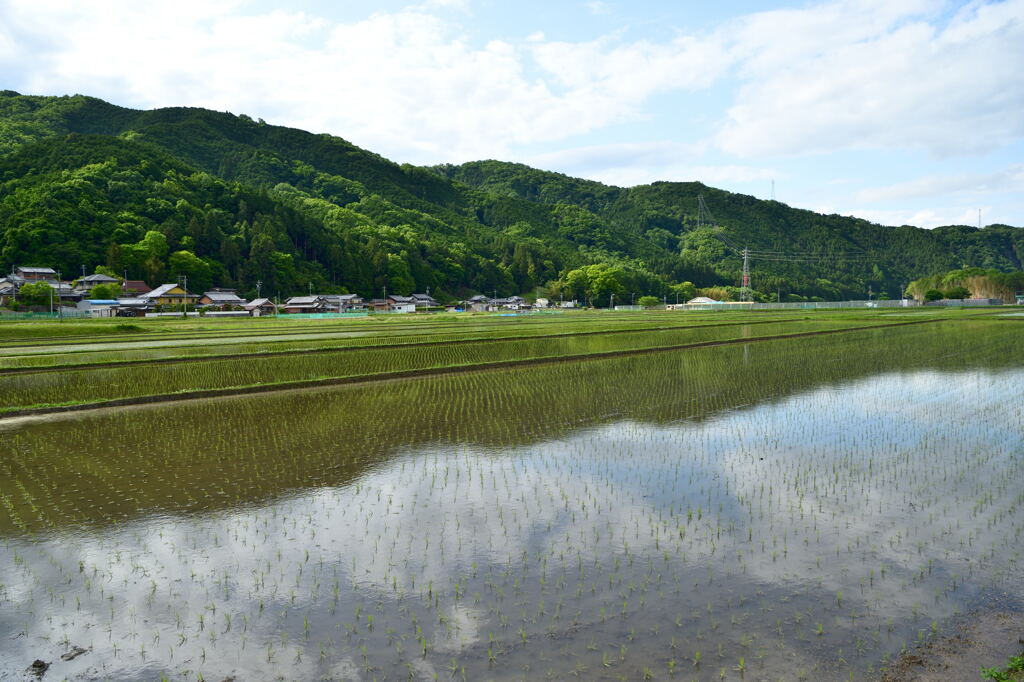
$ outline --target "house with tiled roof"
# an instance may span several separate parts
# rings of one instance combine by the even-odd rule
[[[246,304],[246,300],[238,296],[235,289],[215,288],[206,292],[199,298],[198,303],[201,305],[213,307],[223,310],[227,310],[234,306],[242,307]]]
[[[281,306],[281,311],[286,314],[309,313],[321,313],[330,311],[330,307],[325,297],[320,295],[312,295],[308,296],[299,296],[290,298]]]
[[[195,304],[200,297],[185,290],[180,284],[164,284],[144,294],[140,294],[138,298],[146,299],[159,304]]]

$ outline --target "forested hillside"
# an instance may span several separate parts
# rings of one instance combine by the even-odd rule
[[[867,287],[896,296],[911,279],[967,265],[1002,270],[1021,270],[1024,230],[1009,227],[891,228],[839,216],[824,216],[692,183],[661,183],[624,189],[495,161],[427,169],[394,163],[336,137],[270,125],[241,116],[199,109],[129,110],[89,97],[32,97],[0,92],[0,271],[15,265],[49,265],[71,274],[100,265],[155,284],[185,273],[196,289],[211,285],[234,286],[249,294],[261,280],[264,293],[287,295],[313,289],[379,295],[383,288],[400,293],[429,289],[443,299],[478,292],[509,294],[544,290],[604,302],[608,293],[668,295],[688,280],[698,286],[736,285],[740,258],[728,245],[804,256],[753,261],[753,287],[765,292],[834,298],[862,296]],[[703,196],[715,219],[698,228],[697,195]]]

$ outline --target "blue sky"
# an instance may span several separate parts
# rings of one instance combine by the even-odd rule
[[[33,94],[85,93],[135,108],[187,105],[244,113],[275,123],[335,134],[397,161],[421,164],[500,158],[625,186],[660,180],[691,180],[768,199],[774,193],[784,203],[827,213],[850,214],[886,224],[935,225],[979,222],[1024,225],[1024,0],[945,2],[918,0],[845,0],[800,3],[446,0],[358,2],[238,0],[80,3],[69,0],[0,0],[0,87]]]

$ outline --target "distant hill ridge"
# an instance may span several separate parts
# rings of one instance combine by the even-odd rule
[[[0,94],[0,271],[15,265],[48,265],[69,273],[101,265],[153,284],[183,273],[198,287],[220,285],[252,292],[261,280],[264,294],[285,295],[309,290],[377,295],[384,289],[404,294],[429,288],[443,299],[475,292],[528,293],[552,285],[554,291],[598,297],[607,292],[663,295],[685,280],[700,286],[736,285],[741,261],[727,243],[783,253],[816,254],[812,259],[753,260],[753,287],[762,291],[834,298],[863,297],[868,287],[895,296],[912,279],[969,265],[1006,271],[1023,269],[1024,230],[1009,226],[920,228],[879,226],[856,218],[819,214],[694,183],[654,183],[625,189],[496,160],[425,168],[397,164],[337,137],[271,125],[243,116],[194,108],[131,110],[86,96],[34,97],[3,90]],[[716,218],[715,225],[697,226],[697,195],[702,195]]]

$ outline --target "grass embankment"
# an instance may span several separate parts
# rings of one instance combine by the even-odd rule
[[[358,346],[268,354],[236,355],[226,358],[199,358],[170,362],[127,362],[51,372],[41,371],[0,375],[0,412],[14,414],[79,408],[91,405],[114,405],[344,383],[407,377],[422,374],[499,368],[521,364],[602,358],[625,354],[658,352],[727,343],[747,342],[915,323],[925,320],[888,320],[883,317],[836,316],[799,321],[762,319],[763,324],[743,323],[629,330],[598,330],[574,320],[557,326],[543,325],[548,335],[529,334],[496,338],[474,338],[475,327],[466,328],[466,336],[396,345],[390,337],[372,345],[361,339]]]

